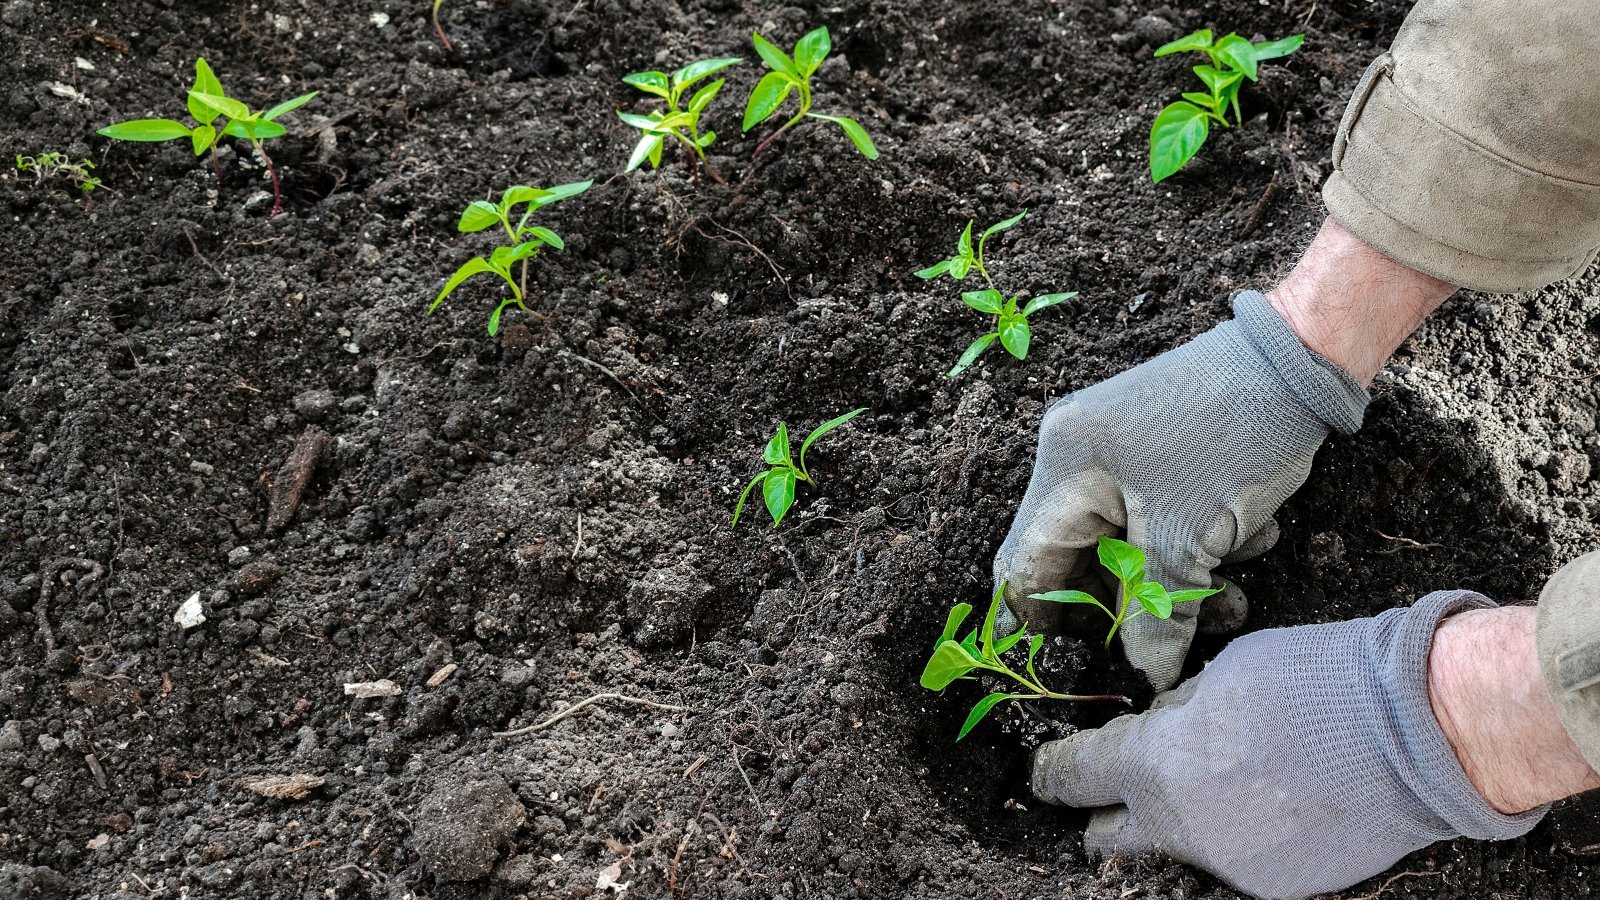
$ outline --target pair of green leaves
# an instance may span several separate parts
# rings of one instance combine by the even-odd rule
[[[699,158],[704,159],[704,150],[715,141],[715,131],[700,132],[699,127],[700,115],[725,85],[725,79],[719,79],[696,90],[690,97],[686,106],[680,107],[683,95],[689,87],[712,74],[742,62],[742,58],[718,58],[692,63],[670,74],[659,71],[636,72],[625,76],[622,80],[644,92],[665,99],[668,108],[643,115],[618,111],[617,115],[627,124],[642,131],[642,137],[631,155],[626,171],[633,171],[648,160],[654,169],[659,167],[664,143],[668,137],[675,138]]]
[[[957,641],[956,636],[974,608],[971,604],[959,603],[948,614],[944,628],[919,680],[920,686],[939,692],[958,680],[974,678],[973,672],[984,671],[1008,677],[1029,689],[1026,693],[992,692],[980,699],[970,711],[956,739],[962,740],[998,704],[1006,700],[1041,699],[1052,694],[1040,686],[1034,663],[1045,641],[1042,634],[1034,635],[1029,642],[1025,665],[1026,677],[1017,674],[1001,658],[1028,635],[1023,627],[1009,636],[995,636],[995,624],[1002,602],[1004,583],[994,594],[982,625]]]
[[[98,130],[97,134],[118,140],[145,142],[160,142],[188,138],[196,156],[203,155],[223,135],[245,138],[258,147],[262,140],[283,136],[287,131],[276,119],[302,106],[318,95],[315,91],[290,99],[263,111],[251,111],[247,105],[227,96],[222,84],[203,57],[197,59],[195,81],[186,98],[188,111],[197,124],[191,127],[172,119],[161,118],[132,120],[111,125]],[[220,128],[215,124],[220,117],[226,120]]]
[[[975,271],[988,282],[988,288],[962,293],[963,302],[976,310],[996,316],[995,329],[973,341],[946,376],[953,379],[971,366],[990,345],[999,340],[1004,348],[1020,361],[1026,358],[1031,342],[1031,329],[1028,319],[1032,314],[1077,296],[1077,291],[1038,295],[1023,305],[1018,296],[1008,298],[995,287],[984,264],[984,252],[988,238],[1018,224],[1028,213],[1024,212],[984,229],[975,247],[972,237],[973,221],[969,221],[959,237],[956,254],[914,274],[926,281],[946,274],[958,283]]]
[[[1233,32],[1214,42],[1210,29],[1202,29],[1158,48],[1153,55],[1160,57],[1183,52],[1205,52],[1211,65],[1194,66],[1193,70],[1207,88],[1206,92],[1184,92],[1182,100],[1168,105],[1157,116],[1150,133],[1150,170],[1153,181],[1158,183],[1173,174],[1198,153],[1208,136],[1211,121],[1215,121],[1226,127],[1243,122],[1238,97],[1244,80],[1259,81],[1259,62],[1290,55],[1300,48],[1304,40],[1304,34],[1255,44]],[[1226,114],[1231,107],[1235,120],[1230,123]]]
[[[1160,619],[1169,619],[1176,604],[1198,601],[1218,593],[1220,589],[1193,589],[1170,591],[1160,584],[1146,578],[1147,557],[1144,551],[1129,543],[1102,535],[1098,541],[1097,555],[1103,567],[1115,577],[1119,585],[1120,602],[1115,613],[1092,594],[1077,590],[1062,590],[1031,595],[1033,599],[1062,603],[1092,605],[1102,610],[1112,621],[1104,643],[1108,647],[1120,627],[1141,613]]]
[[[799,482],[814,483],[805,464],[805,455],[810,446],[827,433],[843,425],[864,412],[867,408],[858,408],[822,424],[808,434],[802,443],[797,460],[792,454],[788,431],[785,423],[780,422],[774,435],[765,447],[762,461],[771,468],[752,479],[740,495],[730,527],[736,527],[749,494],[757,485],[761,485],[764,502],[776,528],[793,503]]]
[[[524,285],[511,275],[511,267],[521,261],[526,276],[526,262],[546,246],[559,250],[565,247],[563,239],[548,227],[528,224],[535,212],[547,205],[580,194],[592,185],[592,180],[543,188],[514,186],[506,190],[498,203],[482,200],[474,201],[465,208],[458,222],[458,232],[474,233],[499,225],[505,232],[509,242],[494,249],[487,257],[477,256],[463,263],[449,279],[429,307],[428,313],[432,314],[452,292],[470,277],[483,273],[497,274],[511,290],[512,296],[501,301],[491,315],[487,330],[491,337],[497,334],[504,311],[513,304],[525,309]],[[512,223],[515,207],[526,205],[516,224]]]
[[[758,54],[770,70],[758,81],[747,100],[742,127],[744,133],[773,117],[792,94],[798,95],[799,111],[776,132],[761,144],[762,149],[779,135],[807,117],[833,123],[840,127],[862,155],[871,160],[877,159],[880,153],[864,128],[852,118],[811,112],[812,100],[811,78],[831,51],[831,37],[827,27],[820,27],[802,36],[796,44],[792,56],[757,33],[752,34],[753,44]]]

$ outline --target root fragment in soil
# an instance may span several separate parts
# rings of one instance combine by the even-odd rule
[[[267,526],[269,531],[280,531],[291,520],[301,504],[304,492],[318,463],[331,445],[331,436],[312,425],[301,436],[275,478],[269,492],[269,512]]]
[[[576,713],[594,704],[606,701],[614,701],[668,711],[678,712],[685,711],[686,707],[662,703],[647,699],[634,697],[612,692],[603,692],[578,702],[535,724],[508,731],[492,733],[495,737],[506,738],[520,736],[547,728]]]

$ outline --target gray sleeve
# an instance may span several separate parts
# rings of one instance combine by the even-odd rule
[[[1529,291],[1585,271],[1600,249],[1600,6],[1593,0],[1420,0],[1404,22],[1390,50],[1372,64],[1359,84],[1340,125],[1333,152],[1334,173],[1322,189],[1331,216],[1356,236],[1407,266],[1462,287],[1493,292]]]
[[[1592,552],[1566,565],[1551,578],[1541,595],[1538,605],[1536,635],[1541,675],[1560,712],[1563,725],[1592,768],[1600,772],[1600,552]]]

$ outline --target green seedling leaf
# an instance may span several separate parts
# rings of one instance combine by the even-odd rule
[[[651,160],[655,163],[659,164],[659,157],[665,137],[657,134],[645,134],[635,148],[630,158],[625,171],[632,172],[647,160]]]
[[[990,289],[965,292],[961,295],[964,302],[969,306],[981,312],[998,315],[1001,311],[1004,301],[1004,296],[998,290]]]
[[[983,232],[980,238],[980,242],[987,239],[992,235],[998,233],[1008,230],[1021,222],[1029,211],[1025,210],[1012,217],[990,226]]]
[[[1000,335],[996,332],[991,332],[980,337],[969,346],[959,359],[957,363],[947,374],[947,378],[955,378],[972,365],[976,360]]]
[[[704,60],[692,63],[676,71],[672,76],[672,80],[680,89],[685,88],[706,76],[743,62],[743,57],[721,58]]]
[[[1010,650],[1026,636],[1025,627],[1019,627],[1018,630],[1009,635],[998,640],[996,647],[996,656],[1002,656]]]
[[[488,323],[487,332],[490,337],[496,336],[499,329],[500,322],[504,311],[510,306],[517,303],[516,298],[507,298],[499,303],[490,318]]]
[[[716,139],[716,132],[709,130],[702,134],[697,142],[698,146],[702,148],[707,147]]]
[[[752,489],[757,485],[763,482],[772,472],[764,472],[754,477],[747,485],[742,492],[738,501],[730,527],[731,528],[736,527],[741,514],[747,499]]]
[[[1021,312],[1024,317],[1030,316],[1036,312],[1054,306],[1078,296],[1078,292],[1055,293],[1040,295],[1033,298]]]
[[[1304,42],[1305,34],[1299,34],[1277,40],[1259,43],[1253,46],[1254,57],[1258,62],[1287,56],[1298,50]]]
[[[1026,359],[1031,340],[1031,330],[1025,317],[1021,315],[1003,315],[999,320],[998,333],[1001,341],[1006,350],[1019,360]]]
[[[617,115],[621,121],[630,126],[649,134],[665,134],[666,130],[661,128],[661,114],[653,113],[648,115],[617,111]]]
[[[254,141],[259,141],[282,136],[287,133],[285,128],[278,123],[261,121],[254,119],[232,119],[224,126],[223,133],[232,136],[245,138]]]
[[[225,92],[219,80],[203,57],[197,57],[195,65],[196,75],[194,83],[186,102],[189,113],[201,125],[210,125],[218,115],[216,111],[196,100],[193,95],[197,93],[221,96],[225,96]]]
[[[752,33],[752,42],[758,54],[773,72],[787,75],[797,79],[803,77],[795,63],[785,52],[757,33]]]
[[[510,211],[516,206],[523,203],[533,203],[549,197],[552,192],[542,189],[520,185],[516,185],[505,190],[498,205],[500,214],[509,216]]]
[[[996,651],[994,630],[999,611],[1003,603],[1004,581],[1000,586],[996,588],[987,611],[979,636],[979,643],[982,650],[982,658],[993,661],[999,659]]]
[[[1252,81],[1258,81],[1257,58],[1254,46],[1246,39],[1234,34],[1230,34],[1216,42],[1212,52],[1214,58],[1239,71]]]
[[[215,128],[210,125],[199,125],[193,129],[190,134],[194,156],[199,156],[205,153],[215,141],[217,136]]]
[[[533,240],[520,243],[511,248],[510,252],[504,258],[504,267],[509,267],[510,264],[535,256],[544,243],[542,240]]]
[[[870,137],[862,126],[850,117],[825,115],[816,113],[808,113],[810,117],[832,122],[838,124],[863,156],[870,160],[876,160],[879,156],[879,152]]]
[[[1068,604],[1084,604],[1096,606],[1115,618],[1114,614],[1097,598],[1086,592],[1078,590],[1060,590],[1029,595],[1031,598],[1049,602]]]
[[[971,604],[963,602],[955,605],[948,614],[944,628],[936,644],[936,648],[941,644],[947,641],[953,641],[958,630],[974,608]]]
[[[780,422],[774,435],[769,441],[764,450],[763,461],[769,465],[780,466],[791,466],[791,452],[787,429],[785,423]]]
[[[695,93],[688,104],[688,110],[693,116],[697,117],[717,94],[726,83],[725,79],[719,79],[704,86]]]
[[[1039,680],[1034,667],[1036,658],[1042,647],[1045,639],[1044,634],[1036,634],[1030,642],[1026,663],[1026,670],[1029,676],[1036,682]]]
[[[806,453],[810,446],[823,436],[850,421],[869,409],[864,407],[853,410],[824,423],[809,433],[802,444],[799,459],[799,468],[802,473],[808,473],[805,463]]]
[[[957,741],[963,739],[999,702],[1010,699],[1031,699],[1034,695],[991,693],[978,702],[970,712],[957,737]]]
[[[545,244],[557,250],[564,250],[565,245],[563,239],[551,229],[541,226],[533,226],[525,229],[525,233],[533,235]]]
[[[800,75],[807,78],[814,73],[831,51],[831,37],[827,27],[820,27],[802,36],[795,46],[793,61]]]
[[[742,131],[747,131],[771,117],[787,98],[794,87],[794,82],[783,73],[774,71],[764,75],[750,95],[744,115]]]
[[[1221,592],[1221,588],[1214,589],[1190,589],[1170,592],[1169,596],[1173,605],[1182,603],[1199,601]]]
[[[243,103],[225,96],[200,92],[191,92],[189,97],[203,106],[223,115],[234,119],[247,118],[251,115],[248,107]]]
[[[1207,65],[1193,66],[1194,73],[1204,82],[1213,95],[1220,95],[1223,90],[1240,82],[1245,76],[1241,71],[1225,70]],[[1214,106],[1217,101],[1213,99],[1209,102]]]
[[[959,643],[947,639],[940,642],[927,662],[919,680],[921,686],[930,690],[939,691],[979,666],[979,662]]]
[[[950,274],[954,260],[946,259],[935,264],[927,268],[920,270],[915,273],[916,277],[926,280],[935,278],[942,274]]]
[[[179,122],[168,119],[140,119],[115,124],[99,129],[97,134],[118,140],[142,142],[160,142],[189,137],[192,129]]]
[[[978,629],[975,628],[964,637],[959,643],[966,652],[975,659],[981,657],[981,652],[978,648]]]
[[[1144,552],[1137,547],[1124,541],[1106,536],[1099,536],[1097,554],[1102,565],[1109,570],[1125,585],[1143,582],[1145,575],[1146,558]]]
[[[973,257],[974,249],[973,251],[972,234],[973,220],[969,220],[963,231],[958,239],[958,258],[969,260]]]
[[[492,203],[481,199],[470,204],[462,213],[457,226],[458,232],[465,233],[474,233],[500,224],[502,220],[500,210]]]
[[[1197,154],[1207,137],[1209,131],[1207,111],[1191,103],[1180,101],[1166,106],[1154,121],[1150,136],[1150,169],[1153,181],[1157,183],[1172,175]]]
[[[561,184],[550,187],[541,191],[539,196],[530,201],[534,209],[539,209],[559,201],[567,199],[582,193],[592,186],[594,180],[590,179],[578,182]]]
[[[670,83],[669,77],[665,73],[658,71],[634,72],[624,76],[621,81],[645,92],[665,98],[669,97]]]
[[[776,528],[793,503],[797,481],[795,472],[792,468],[773,469],[763,486],[763,494],[766,506],[773,518],[773,527]]]
[[[1160,584],[1153,582],[1143,582],[1136,585],[1132,592],[1134,597],[1146,613],[1159,619],[1169,619],[1172,612],[1173,602],[1169,594]]]
[[[1154,56],[1158,58],[1177,53],[1192,51],[1204,51],[1209,49],[1213,42],[1213,32],[1208,29],[1202,29],[1163,45],[1155,50]]]
[[[280,103],[260,115],[261,120],[271,121],[306,104],[317,96],[319,92],[313,91]]]
[[[450,294],[466,280],[474,275],[495,270],[483,257],[474,257],[461,265],[446,283],[427,311],[431,314],[443,301]]]

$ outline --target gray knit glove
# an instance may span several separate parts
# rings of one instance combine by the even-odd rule
[[[1041,801],[1098,808],[1083,839],[1091,855],[1161,853],[1210,871],[1233,886],[1254,896],[1290,900],[1342,889],[1386,870],[1405,855],[1441,839],[1507,839],[1525,834],[1544,816],[1547,806],[1509,817],[1492,809],[1472,786],[1435,719],[1428,695],[1427,660],[1437,622],[1456,611],[1496,605],[1477,593],[1456,591],[1432,593],[1410,608],[1389,610],[1376,618],[1258,632],[1235,640],[1198,675],[1165,696],[1150,713],[1120,717],[1103,728],[1045,744],[1034,755],[1031,785]]]
[[[1029,600],[1031,594],[1064,589],[1084,590],[1110,600],[1094,550],[1099,535],[1121,536],[1148,552],[1148,577],[1171,590],[1223,587],[1225,591],[1203,602],[1179,604],[1168,621],[1145,615],[1132,618],[1120,632],[1128,658],[1162,691],[1175,684],[1200,615],[1216,632],[1234,630],[1245,620],[1244,598],[1234,587],[1212,577],[1214,566],[1265,551],[1277,539],[1274,511],[1306,480],[1314,454],[1332,428],[1348,434],[1359,428],[1368,399],[1365,390],[1332,362],[1308,350],[1261,294],[1246,290],[1234,299],[1234,319],[1155,359],[1062,399],[1044,415],[1032,479],[994,566],[995,583],[1005,582],[1010,615],[998,622],[1009,633],[1018,618],[1037,631],[1061,632],[1074,626],[1067,616],[1093,608]],[[1094,623],[1103,635],[1107,622]]]

